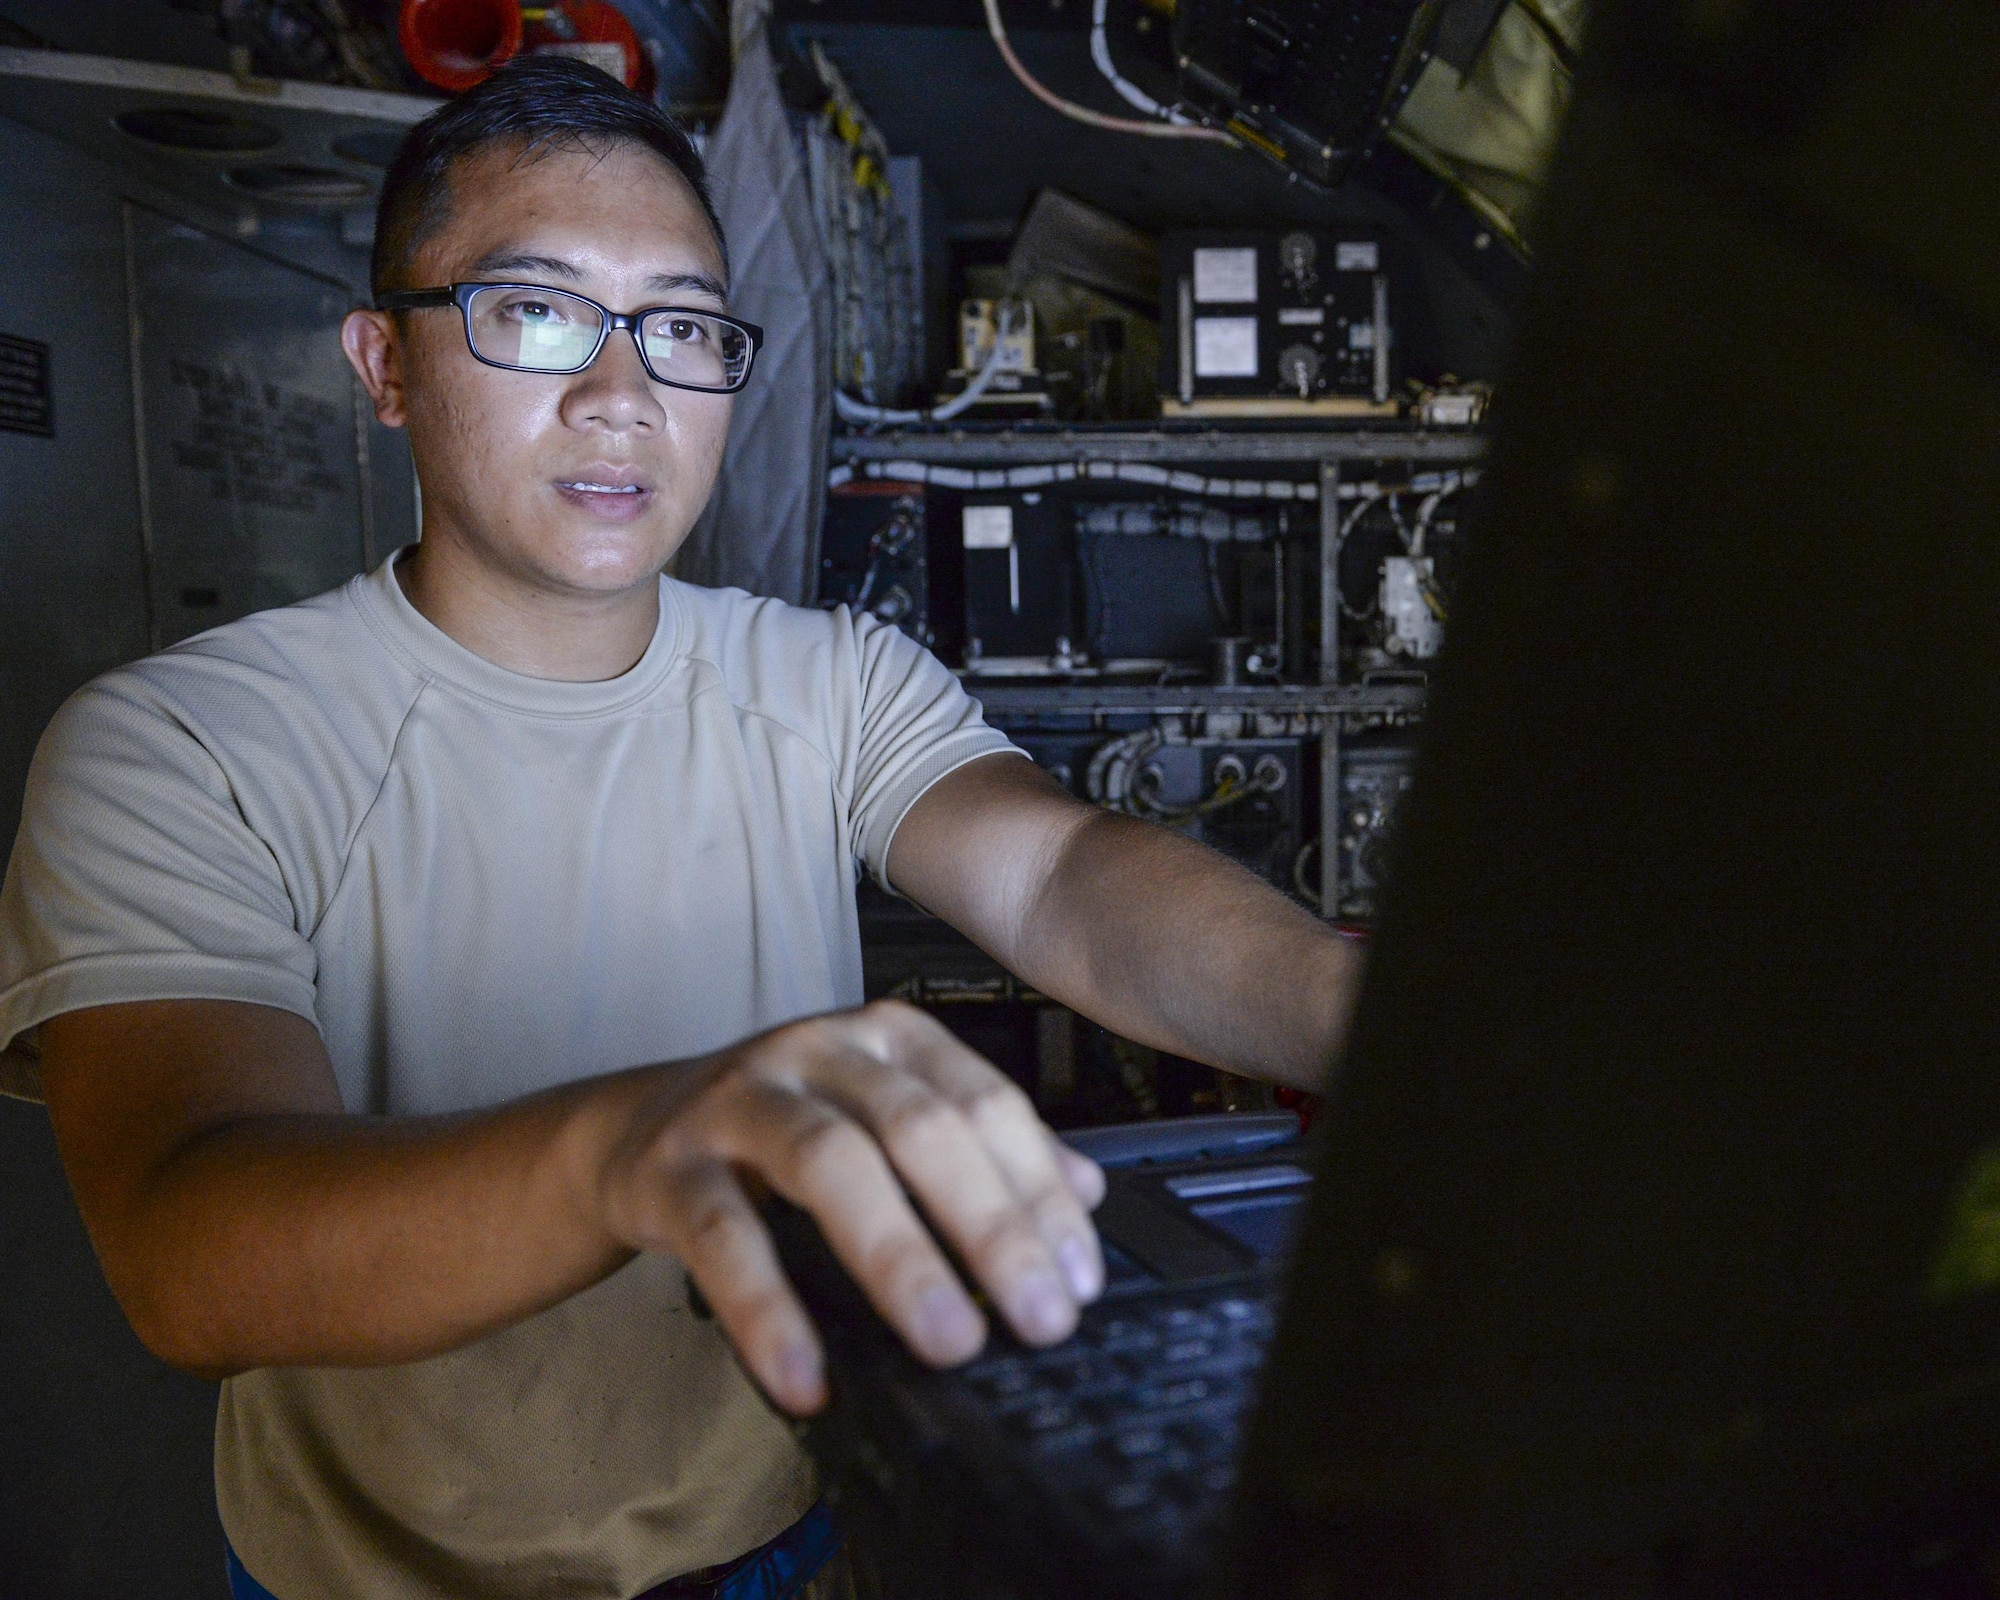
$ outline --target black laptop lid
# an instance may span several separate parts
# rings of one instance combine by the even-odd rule
[[[1380,929],[1245,1473],[1254,1593],[1688,1593],[1941,1517],[1976,1525],[2000,1452],[2000,564],[2000,8],[1989,3],[1605,3],[1543,216],[1544,261],[1500,411],[1470,569],[1432,705],[1390,904]]]

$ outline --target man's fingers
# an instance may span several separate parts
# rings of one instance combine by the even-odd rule
[[[1071,1271],[1056,1252],[1068,1240],[1078,1255],[1074,1227],[1065,1219],[1050,1221],[1059,1180],[1043,1195],[1019,1194],[970,1117],[922,1074],[859,1050],[828,1052],[812,1070],[812,1084],[873,1132],[904,1182],[1022,1338],[1043,1344],[1066,1336],[1075,1327],[1078,1291],[1065,1286]],[[1061,1192],[1071,1211],[1078,1211],[1072,1196]]]
[[[732,1159],[752,1168],[785,1198],[812,1214],[831,1248],[876,1307],[920,1356],[940,1366],[966,1360],[984,1344],[985,1321],[910,1205],[874,1137],[829,1101],[785,1085],[746,1084],[715,1131]]]
[[[1093,1298],[1103,1287],[1104,1269],[1095,1231],[1059,1152],[1060,1147],[1023,1092],[932,1018],[908,1006],[883,1005],[856,1014],[864,1028],[880,1028],[882,1037],[873,1046],[890,1062],[916,1073],[958,1111],[1021,1205],[1026,1208],[1058,1264],[1070,1294],[1079,1301]]]
[[[972,1121],[1016,1192],[1033,1208],[1044,1235],[1050,1238],[1072,1292],[1081,1300],[1093,1299],[1104,1287],[1104,1264],[1096,1231],[1063,1163],[1060,1146],[1036,1116],[1026,1097],[1009,1085],[976,1093],[967,1108]]]
[[[920,1357],[941,1365],[970,1358],[985,1341],[985,1319],[911,1203],[907,1188],[1023,1339],[1047,1344],[1073,1331],[1079,1304],[1102,1289],[1103,1261],[1086,1209],[1101,1197],[1103,1180],[1095,1165],[1060,1146],[1018,1089],[929,1017],[913,1008],[883,1004],[774,1031],[703,1087],[674,1138],[635,1154],[635,1174],[651,1168],[651,1180],[618,1185],[626,1204],[614,1207],[613,1230],[635,1246],[671,1251],[683,1261],[751,1370],[776,1402],[801,1413],[824,1403],[821,1349],[745,1189],[763,1183],[811,1214],[850,1275]]]
[[[1086,1210],[1095,1210],[1105,1197],[1107,1186],[1103,1169],[1093,1160],[1052,1136],[1051,1141],[1071,1191]]]
[[[667,1174],[663,1187],[660,1225],[667,1247],[687,1270],[736,1348],[768,1395],[783,1408],[802,1415],[817,1411],[826,1399],[823,1355],[817,1335],[783,1273],[770,1236],[726,1162],[710,1159],[691,1163]]]

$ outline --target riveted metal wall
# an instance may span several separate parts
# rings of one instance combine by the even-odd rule
[[[265,218],[249,241],[229,239],[173,214],[173,198],[64,140],[0,117],[0,335],[47,346],[54,432],[46,435],[0,429],[0,861],[12,846],[28,764],[45,723],[70,692],[108,668],[245,613],[319,593],[415,537],[412,472],[404,436],[375,424],[337,344],[340,317],[364,296],[366,241],[344,242],[336,218],[303,214]]]
[[[125,212],[142,478],[141,510],[155,646],[162,646],[255,611],[286,604],[329,589],[368,565],[373,543],[365,428],[358,410],[355,378],[338,344],[338,327],[351,303],[348,287],[130,203]]]
[[[28,762],[41,729],[65,697],[89,677],[148,650],[149,636],[140,536],[126,305],[125,254],[120,198],[105,168],[58,140],[0,122],[0,332],[48,345],[54,431],[51,437],[0,431],[0,840],[11,846]]]

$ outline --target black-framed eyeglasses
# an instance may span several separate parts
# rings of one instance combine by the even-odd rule
[[[702,392],[731,393],[743,388],[764,335],[758,326],[710,311],[663,305],[623,315],[581,295],[534,284],[463,282],[446,286],[391,292],[378,298],[378,311],[456,306],[462,310],[467,341],[475,358],[487,365],[510,370],[556,374],[578,373],[591,365],[614,330],[630,331],[647,374],[663,385]]]

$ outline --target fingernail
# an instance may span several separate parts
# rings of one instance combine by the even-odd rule
[[[818,1394],[823,1382],[823,1370],[819,1353],[811,1347],[803,1344],[793,1344],[781,1351],[778,1362],[783,1383],[790,1394],[801,1398]]]
[[[942,1360],[962,1359],[976,1350],[983,1338],[977,1314],[962,1294],[940,1284],[924,1290],[918,1300],[916,1314],[919,1341],[927,1352]]]
[[[1069,1332],[1073,1314],[1073,1304],[1052,1272],[1036,1269],[1025,1275],[1016,1289],[1014,1300],[1017,1321],[1025,1333],[1035,1337],[1052,1340]]]
[[[1094,1298],[1102,1288],[1102,1270],[1095,1253],[1080,1239],[1073,1236],[1061,1240],[1056,1249],[1057,1258],[1075,1298],[1085,1300]]]

